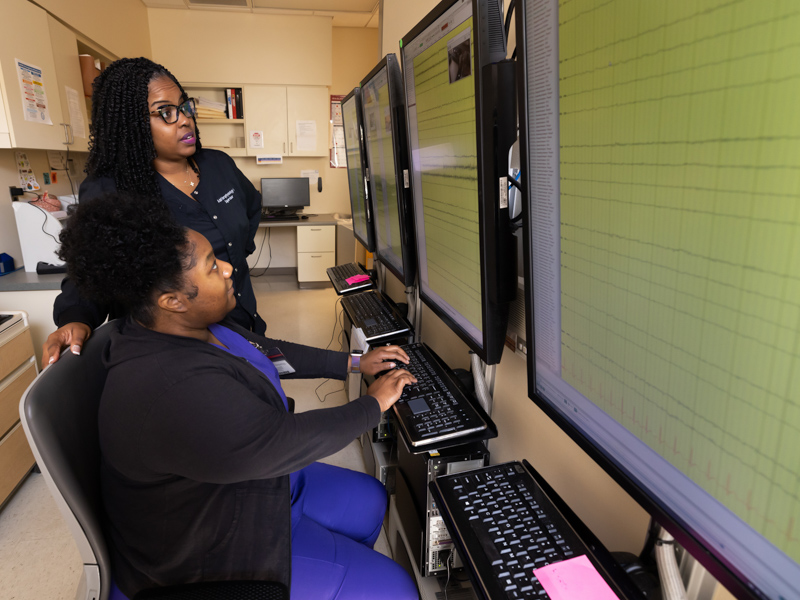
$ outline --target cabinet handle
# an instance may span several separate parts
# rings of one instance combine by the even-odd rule
[[[293,144],[294,143],[290,142],[290,153],[294,152],[293,151]]]
[[[283,142],[283,153],[285,156],[286,152],[286,142]]]
[[[61,143],[65,144],[63,145],[70,145],[68,129],[68,124],[66,123],[59,123],[63,126],[64,130],[65,141]]]
[[[74,145],[74,132],[70,124],[67,125],[69,133],[70,144]]]
[[[311,231],[321,231],[321,228],[311,228]]]

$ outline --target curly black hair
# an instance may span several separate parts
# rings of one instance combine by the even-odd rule
[[[129,191],[156,198],[162,198],[156,172],[152,165],[156,153],[151,134],[149,110],[147,103],[149,82],[160,77],[167,77],[175,83],[181,92],[182,101],[189,98],[176,78],[164,67],[146,58],[136,58],[124,58],[111,63],[95,80],[93,84],[89,153],[85,169],[88,175],[98,177],[106,176],[114,179],[117,189]],[[195,121],[196,149],[200,149],[200,138]]]
[[[105,304],[117,302],[124,306],[130,315],[144,326],[151,327],[154,322],[155,299],[162,293],[179,290],[188,291],[184,273],[194,266],[194,245],[188,241],[187,230],[176,223],[164,202],[159,199],[121,191],[81,202],[70,216],[60,235],[61,245],[57,255],[67,263],[67,275],[76,285],[81,295],[93,301]]]

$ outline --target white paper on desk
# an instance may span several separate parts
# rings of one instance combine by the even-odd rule
[[[86,130],[80,103],[83,101],[82,96],[78,94],[78,91],[65,85],[66,94],[68,105],[70,123],[72,131],[74,137],[86,138]]]
[[[19,82],[25,120],[44,124],[52,125],[46,93],[42,75],[42,71],[39,67],[14,59]]]
[[[317,142],[317,125],[315,120],[297,120],[296,125],[297,151],[312,151],[316,150]]]

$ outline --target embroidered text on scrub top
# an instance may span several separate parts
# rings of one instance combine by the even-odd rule
[[[234,193],[234,189],[231,189],[216,201],[218,204],[223,202],[228,203],[232,200]]]

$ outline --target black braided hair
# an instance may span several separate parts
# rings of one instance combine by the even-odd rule
[[[102,304],[121,303],[132,317],[146,327],[154,325],[156,298],[162,293],[173,291],[193,292],[183,273],[194,266],[194,245],[188,241],[188,230],[177,224],[162,200],[123,191],[118,191],[80,202],[71,214],[60,236],[59,257],[67,263],[67,275],[75,284],[83,297]]]
[[[180,89],[182,101],[189,98],[176,78],[164,67],[146,58],[136,58],[124,58],[111,63],[94,81],[93,88],[89,150],[85,171],[89,176],[113,178],[117,188],[155,198],[162,198],[156,172],[152,165],[156,153],[151,134],[149,110],[147,103],[149,82],[160,77],[169,77]],[[195,121],[196,148],[200,149],[200,140]]]

